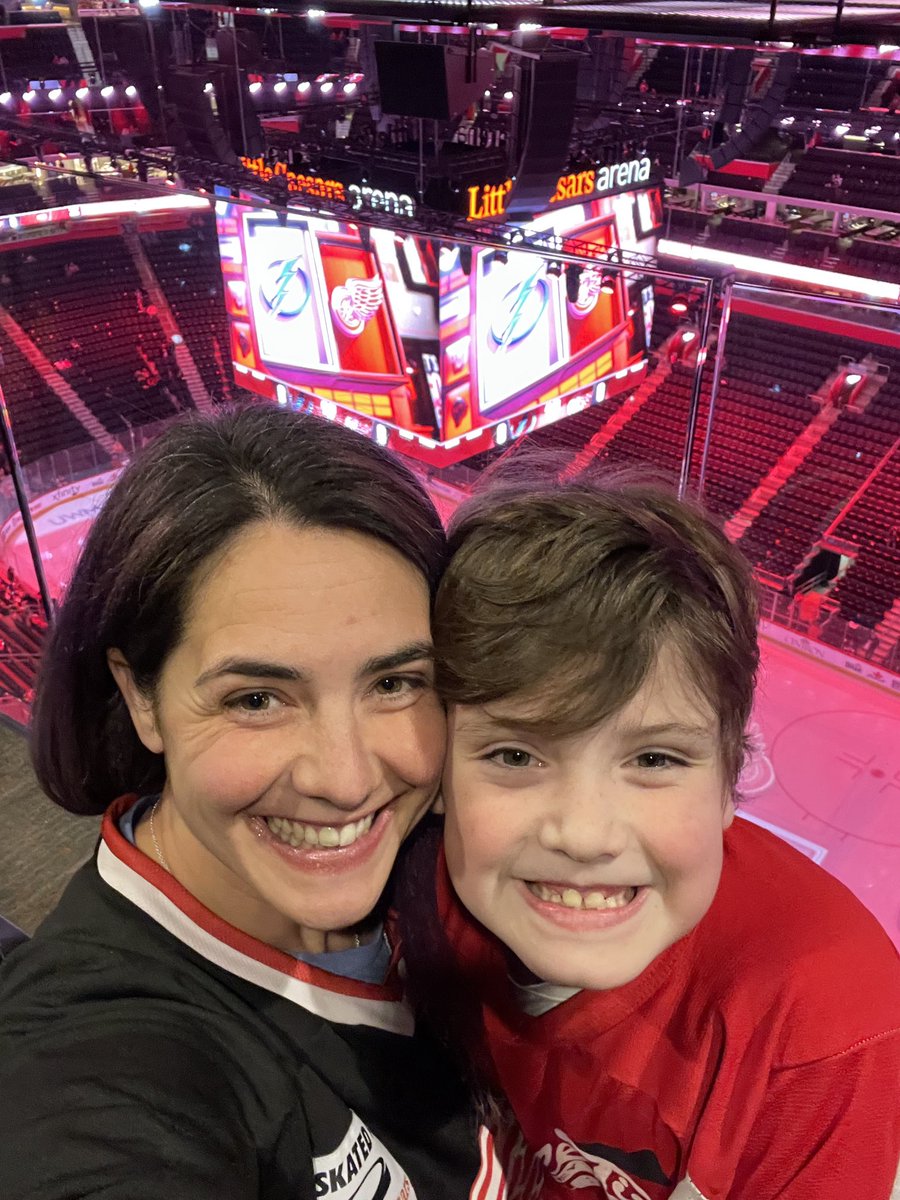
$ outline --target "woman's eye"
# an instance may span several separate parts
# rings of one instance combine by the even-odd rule
[[[421,690],[427,686],[426,680],[418,677],[396,675],[383,677],[376,682],[375,690],[378,695],[388,698],[402,698],[410,696],[413,692]]]
[[[238,711],[248,713],[263,713],[271,711],[278,706],[277,698],[267,691],[255,691],[232,698],[226,701],[226,707]]]
[[[642,769],[657,770],[671,767],[684,766],[684,762],[665,752],[654,752],[645,752],[636,756],[635,761]]]
[[[525,750],[508,747],[502,747],[488,754],[488,759],[502,766],[512,768],[523,768],[539,764],[539,760],[533,755]]]

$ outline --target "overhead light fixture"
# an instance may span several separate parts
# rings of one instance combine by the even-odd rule
[[[863,376],[857,372],[853,372],[846,375],[844,382],[846,386],[852,387],[858,384],[862,380]]]
[[[255,95],[260,91],[262,87],[262,83],[259,81],[254,81],[249,84],[249,92]]]
[[[688,304],[686,298],[680,295],[676,295],[673,299],[670,305],[670,312],[676,315],[685,315],[688,311]]]
[[[37,93],[33,89],[29,89],[23,92],[22,98],[25,102],[30,104],[36,99]]]
[[[504,92],[504,99],[507,101],[512,101],[514,98],[514,93],[511,89]]]
[[[214,86],[212,82],[206,82],[203,90],[205,94],[211,94],[214,90]]]
[[[12,101],[12,96],[10,92],[6,91],[0,94],[0,104],[7,105]]]
[[[101,96],[106,99],[112,98],[115,94],[115,90],[114,86],[110,85],[106,85],[101,88]]]
[[[89,98],[90,94],[90,89],[86,86],[82,86],[77,89],[75,93],[76,98],[80,100],[85,100]]]
[[[303,81],[298,84],[297,90],[299,94],[304,94],[308,93],[311,87],[311,83],[308,81]]]
[[[614,274],[604,273],[601,278],[600,289],[601,294],[610,296],[615,294],[616,290],[616,278]]]
[[[126,96],[133,99],[137,97],[138,93],[136,86],[130,85],[126,87],[125,92]]]
[[[279,94],[285,92],[288,86],[286,82],[283,79],[276,82],[274,86],[274,91]]]
[[[343,91],[345,95],[350,95],[356,92],[357,86],[356,82],[351,81],[343,84]]]
[[[53,88],[48,93],[48,99],[53,102],[57,102],[61,99],[63,94],[61,88]]]
[[[307,10],[306,16],[311,20],[319,20],[325,17],[326,14],[324,10],[316,8],[311,8]]]
[[[329,81],[326,81],[321,84],[320,89],[322,94],[328,94],[332,91],[334,86],[333,82]]]

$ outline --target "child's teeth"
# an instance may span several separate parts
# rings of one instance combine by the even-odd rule
[[[532,883],[528,885],[533,894],[543,901],[574,909],[596,910],[622,908],[631,902],[636,894],[636,887],[626,887],[615,893],[608,893],[604,891],[591,891],[581,892],[573,888],[566,888],[561,891],[540,883]]]
[[[281,841],[293,847],[326,848],[332,849],[348,847],[371,829],[375,815],[370,815],[358,821],[339,827],[319,826],[311,825],[278,817],[266,818],[266,822],[271,832]]]

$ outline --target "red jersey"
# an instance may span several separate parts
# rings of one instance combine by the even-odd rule
[[[498,1083],[509,1099],[530,1149],[543,1164],[546,1179],[531,1194],[562,1199],[574,1188],[586,1197],[636,1200],[889,1200],[900,1158],[900,958],[879,924],[843,885],[775,836],[741,819],[726,833],[723,873],[713,905],[695,929],[663,953],[632,983],[607,991],[580,991],[539,1016],[525,1016],[508,979],[506,959],[501,945],[460,907],[442,861],[439,873],[439,915],[464,972],[481,994],[483,1031]]]

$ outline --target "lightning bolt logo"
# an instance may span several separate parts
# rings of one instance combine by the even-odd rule
[[[539,277],[544,270],[542,262],[537,270],[506,293],[500,303],[499,310],[491,323],[490,335],[499,350],[515,345],[527,338],[543,316],[549,297],[549,290],[546,280]]]
[[[299,264],[301,256],[297,255],[290,259],[273,261],[267,268],[259,288],[260,297],[267,311],[277,318],[292,319],[302,312],[310,297],[310,289],[308,277]]]

